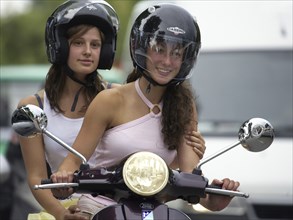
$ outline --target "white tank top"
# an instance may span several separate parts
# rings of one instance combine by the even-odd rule
[[[47,130],[59,138],[63,141],[70,146],[74,143],[82,124],[84,118],[80,118],[74,119],[65,117],[62,113],[58,113],[53,110],[50,106],[49,102],[44,91],[44,99],[43,110],[47,116],[48,122]],[[68,151],[60,145],[44,134],[43,136],[46,154],[47,161],[51,168],[51,172],[56,172],[63,161],[63,159],[68,155]],[[93,167],[96,163],[94,158],[96,158],[96,151],[88,161],[90,167]]]

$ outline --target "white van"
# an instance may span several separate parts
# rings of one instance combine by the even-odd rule
[[[250,194],[249,199],[235,198],[229,207],[218,213],[204,213],[193,209],[185,203],[175,203],[177,207],[181,204],[182,209],[193,219],[293,219],[293,186],[292,179],[293,171],[292,110],[292,81],[292,1],[182,1],[140,1],[133,9],[125,43],[124,58],[123,64],[126,72],[131,72],[132,64],[129,54],[129,36],[130,28],[138,14],[150,5],[169,2],[180,5],[189,11],[197,19],[202,35],[202,47],[193,75],[190,80],[196,93],[199,113],[199,128],[206,140],[206,157],[217,151],[238,141],[238,130],[242,122],[254,117],[260,117],[270,121],[275,130],[276,134],[273,144],[263,152],[255,153],[249,152],[239,146],[202,166],[205,176],[211,179],[228,177],[240,181],[241,185],[240,190]]]

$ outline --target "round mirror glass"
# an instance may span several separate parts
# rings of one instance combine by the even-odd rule
[[[252,119],[245,121],[242,125],[239,130],[238,137],[239,135],[239,140],[243,147],[250,151],[254,152],[258,152],[262,151],[266,149],[270,146],[274,139],[274,130],[272,126],[267,120],[260,118],[252,118]]]
[[[43,129],[45,129],[47,125],[47,118],[44,112],[40,107],[33,105],[27,105],[19,108],[14,111],[12,115],[11,121],[13,130],[18,134],[22,136],[29,137],[33,137],[37,135],[38,134],[42,133]]]

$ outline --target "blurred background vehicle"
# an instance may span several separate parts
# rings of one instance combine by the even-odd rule
[[[180,200],[169,204],[179,206],[193,219],[249,219],[253,220],[262,219],[293,219],[292,170],[292,145],[292,99],[292,1],[168,1],[181,6],[188,10],[197,20],[201,30],[202,38],[202,48],[190,81],[196,93],[199,113],[199,128],[206,140],[206,157],[219,150],[236,142],[238,129],[242,122],[253,117],[262,117],[271,122],[275,129],[276,135],[275,140],[271,147],[263,152],[255,154],[247,151],[240,146],[202,166],[204,175],[210,179],[227,177],[241,181],[240,190],[251,194],[249,199],[235,198],[229,207],[220,212],[209,212],[201,207],[188,205]],[[163,1],[142,1],[136,4],[131,15],[127,33],[129,37],[130,28],[137,15],[149,5]],[[125,36],[123,63],[124,71],[129,73],[133,67],[129,55],[129,40]]]
[[[0,156],[1,154],[0,163],[0,196],[0,219],[12,220],[25,219],[28,214],[34,212],[38,212],[41,208],[33,196],[27,184],[26,173],[20,147],[16,136],[11,128],[11,115],[17,106],[20,99],[27,96],[36,93],[41,88],[43,88],[43,84],[50,65],[46,64],[42,65],[12,65],[0,66],[0,92],[1,96],[0,105],[1,109],[0,114]],[[99,70],[99,72],[103,77],[106,80],[113,83],[122,83],[124,79],[120,69],[114,68],[110,71],[106,70]],[[7,164],[9,167],[3,166]]]
[[[26,95],[33,94],[39,90],[45,77],[47,66],[28,66],[24,67],[4,66],[0,66],[0,91],[1,97],[0,104],[1,108],[0,115],[0,150],[1,155],[5,156],[11,167],[9,176],[3,183],[1,180],[0,190],[1,198],[0,215],[1,219],[19,219],[31,212],[37,211],[41,208],[32,195],[30,190],[27,185],[26,174],[19,144],[15,134],[13,134],[10,122],[12,112],[17,106],[19,100]]]

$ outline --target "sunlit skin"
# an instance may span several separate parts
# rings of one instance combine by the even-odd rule
[[[102,39],[100,31],[95,27],[94,27],[89,30],[83,35],[79,37],[74,36],[69,39],[70,51],[68,59],[68,63],[69,67],[75,71],[75,75],[81,80],[87,75],[92,72],[96,70],[99,63],[100,54],[102,43]]]
[[[174,78],[178,73],[180,69],[182,63],[182,59],[184,50],[180,45],[171,43],[164,43],[164,42],[152,44],[152,42],[150,42],[150,46],[147,51],[148,57],[146,64],[147,69],[153,79],[158,83],[162,85],[166,84]]]

